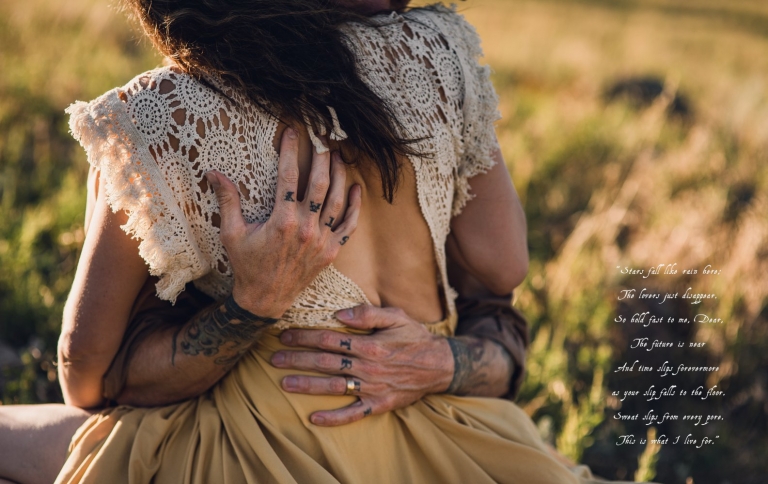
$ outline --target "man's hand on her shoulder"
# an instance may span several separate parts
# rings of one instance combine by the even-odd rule
[[[284,331],[280,340],[288,346],[317,349],[321,351],[280,351],[273,354],[272,363],[275,367],[315,371],[328,374],[328,377],[313,377],[302,375],[291,375],[283,378],[282,387],[289,392],[312,394],[343,395],[349,387],[360,399],[356,403],[340,409],[315,412],[310,418],[315,425],[332,426],[346,424],[373,414],[378,414],[408,406],[428,394],[444,392],[451,384],[454,373],[452,352],[447,339],[430,333],[425,326],[409,317],[402,309],[359,306],[337,313],[337,318],[349,327],[364,330],[374,330],[371,334],[354,335],[331,330],[311,330],[293,329]]]
[[[349,191],[349,206],[342,215],[346,175],[346,170],[339,153],[314,153],[307,190],[303,199],[297,194],[299,177],[298,162],[298,132],[288,127],[282,136],[278,172],[276,201],[269,219],[264,223],[247,223],[241,212],[240,191],[226,176],[215,171],[207,172],[207,179],[214,189],[219,203],[221,216],[220,237],[234,271],[234,286],[232,294],[238,305],[256,315],[278,319],[296,298],[314,279],[322,269],[330,264],[355,230],[361,204],[361,188],[354,184]],[[257,258],[260,264],[252,263]]]

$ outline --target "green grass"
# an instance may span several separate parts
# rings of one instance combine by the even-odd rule
[[[767,326],[768,240],[768,5],[761,1],[671,0],[473,0],[459,5],[481,35],[503,106],[498,136],[528,217],[531,270],[515,302],[530,318],[533,336],[527,378],[519,402],[562,453],[585,462],[603,477],[631,479],[636,475],[667,483],[685,482],[690,475],[695,483],[760,482],[768,471],[768,406]],[[117,12],[94,0],[48,1],[0,3],[0,215],[0,340],[19,351],[21,363],[2,371],[0,393],[4,404],[59,400],[52,360],[63,307],[81,243],[87,165],[83,152],[67,134],[64,108],[75,99],[88,100],[160,63]],[[641,329],[614,324],[615,314],[645,310],[641,304],[618,305],[617,290],[639,285],[638,279],[617,275],[616,265],[645,267],[673,261],[681,267],[716,266],[724,271],[719,277],[670,277],[657,279],[658,291],[688,286],[717,293],[719,300],[702,305],[727,323],[723,325]],[[727,393],[717,401],[680,400],[660,408],[641,401],[619,401],[610,391],[659,385],[658,378],[628,377],[612,372],[616,365],[637,355],[627,349],[632,337],[707,342],[705,349],[685,352],[685,363],[720,364],[719,373],[679,380],[681,385],[716,384]],[[617,411],[644,414],[650,408],[672,409],[682,413],[723,413],[726,421],[705,429],[720,435],[716,445],[697,450],[678,446],[614,446],[616,436],[624,433],[647,434],[645,425],[626,425],[609,418]],[[627,102],[605,103],[603,93],[616,79],[646,75],[659,77],[670,93],[683,93],[690,101],[692,113],[686,120],[667,116],[663,99],[643,108]],[[668,304],[663,309],[675,317],[692,315],[690,304]],[[656,429],[657,434],[689,433],[691,425],[675,423]],[[649,353],[654,366],[672,357]]]
[[[768,366],[761,354],[765,347],[768,228],[766,219],[768,118],[766,49],[768,45],[768,6],[758,2],[669,1],[489,1],[468,2],[462,9],[480,31],[502,100],[501,143],[528,216],[532,266],[516,303],[531,319],[534,338],[521,403],[565,454],[584,461],[605,477],[630,479],[636,474],[666,482],[683,482],[691,475],[695,482],[760,482],[768,469],[762,457],[768,450],[768,415],[762,391],[768,387]],[[719,300],[701,305],[728,322],[724,325],[638,331],[612,322],[615,316],[645,309],[640,305],[619,305],[616,300],[619,288],[643,286],[639,278],[619,277],[615,266],[647,267],[672,261],[685,268],[711,264],[724,272],[719,276],[657,278],[658,290],[687,288],[717,293]],[[627,350],[632,337],[707,342],[705,349],[652,355],[655,367],[666,359],[720,365],[720,373],[674,381],[684,387],[706,383],[726,390],[725,398],[704,403],[681,399],[665,405],[618,401],[610,392],[659,385],[659,377],[618,377],[611,370],[636,354]],[[646,435],[645,425],[623,425],[610,418],[616,411],[645,414],[650,408],[688,413],[722,413],[726,424],[710,427],[698,435],[720,434],[717,445],[699,450],[663,445],[660,450],[614,445],[617,434]],[[663,99],[643,109],[623,102],[606,104],[602,92],[617,79],[649,75],[658,77],[670,92],[685,94],[693,109],[687,120],[667,116]],[[658,434],[697,433],[689,424],[661,425]],[[684,304],[663,306],[670,315],[687,317],[694,308]]]

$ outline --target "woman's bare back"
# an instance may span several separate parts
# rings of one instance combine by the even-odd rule
[[[345,160],[354,161],[347,166],[346,194],[352,185],[359,184],[362,188],[362,207],[356,231],[346,244],[333,263],[336,268],[359,286],[373,305],[385,307],[391,306],[401,308],[418,321],[427,323],[441,320],[445,315],[438,288],[439,280],[435,251],[429,228],[420,210],[417,194],[416,180],[412,165],[406,160],[401,160],[402,174],[392,205],[385,200],[378,171],[363,160],[357,159],[346,143],[331,142],[330,150],[339,150]],[[300,132],[299,177],[299,193],[303,194],[306,189],[310,170],[313,147],[306,126]],[[276,133],[275,142],[276,148],[285,126],[281,124]]]

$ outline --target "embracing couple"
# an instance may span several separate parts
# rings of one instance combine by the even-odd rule
[[[87,151],[90,164],[85,244],[65,311],[59,349],[60,378],[67,405],[0,406],[0,482],[35,483],[298,483],[503,482],[528,484],[597,482],[585,467],[571,465],[549,450],[529,417],[509,400],[520,386],[527,335],[524,320],[509,307],[510,293],[527,275],[526,221],[496,140],[497,101],[474,29],[453,10],[440,6],[405,10],[406,1],[368,0],[125,0],[148,37],[169,62],[88,103],[77,102],[69,108],[71,131]]]

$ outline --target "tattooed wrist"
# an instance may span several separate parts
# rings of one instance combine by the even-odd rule
[[[471,370],[471,352],[466,343],[455,338],[447,338],[452,352],[454,363],[454,367],[452,380],[446,392],[450,394],[456,394],[465,384]]]
[[[467,395],[471,393],[475,387],[487,384],[483,370],[488,364],[484,359],[485,353],[485,346],[484,341],[472,338],[468,339],[449,337],[448,340],[453,356],[454,362],[454,371],[451,383],[446,391],[448,393],[458,395]]]
[[[215,357],[215,364],[228,366],[234,364],[247,350],[255,340],[261,330],[279,321],[275,318],[258,316],[239,306],[231,295],[222,304],[208,308],[194,317],[192,321],[175,333],[173,338],[172,359],[173,364],[178,346],[184,354],[191,356],[203,355],[209,357]],[[177,341],[181,332],[181,340]]]
[[[446,392],[454,395],[501,396],[508,392],[511,379],[514,374],[515,365],[508,351],[500,344],[493,340],[467,336],[447,338],[451,349],[454,361],[454,369],[452,381]]]

